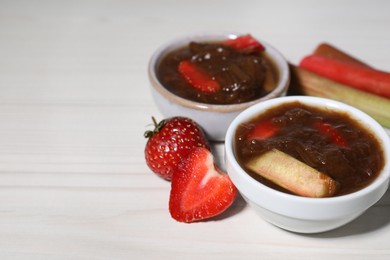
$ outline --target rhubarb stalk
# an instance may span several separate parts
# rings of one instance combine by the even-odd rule
[[[320,43],[314,51],[313,54],[335,59],[341,61],[369,68],[370,66],[354,57],[350,55],[330,44],[326,43]]]
[[[337,182],[326,174],[322,173],[289,155],[276,149],[273,149],[263,154],[262,154],[248,163],[247,167],[259,175],[269,180],[295,194],[306,197],[314,197],[316,198],[333,196],[336,192],[339,186],[338,182]]]
[[[367,113],[379,122],[383,126],[390,128],[390,99],[366,92],[355,89],[343,84],[338,83],[327,78],[318,75],[302,68],[292,65],[290,65],[292,75],[296,82],[296,86],[302,94],[327,98],[343,102],[355,107]]]
[[[350,63],[314,54],[312,54],[303,58],[300,63],[299,66],[310,71],[333,80],[340,83],[365,91],[385,97],[390,98],[390,73],[373,69]]]

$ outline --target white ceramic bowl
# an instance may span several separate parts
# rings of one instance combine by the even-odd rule
[[[220,41],[228,39],[236,38],[238,34],[205,34],[189,36],[174,40],[162,46],[153,54],[149,63],[148,72],[152,93],[153,97],[158,108],[164,117],[181,116],[186,116],[196,121],[204,130],[210,140],[219,141],[223,141],[228,127],[233,119],[242,111],[251,106],[262,101],[285,95],[287,91],[290,80],[290,75],[287,62],[283,56],[274,48],[261,40],[260,41],[265,47],[265,52],[274,62],[279,74],[279,81],[275,89],[267,95],[254,101],[239,104],[225,105],[216,105],[196,102],[177,96],[166,89],[159,81],[156,75],[156,69],[160,61],[167,53],[184,46],[193,41],[203,42],[210,41]]]
[[[363,112],[345,104],[327,99],[312,97],[292,96],[277,98],[263,102],[249,108],[236,117],[231,124],[227,132],[225,143],[225,152],[226,168],[230,177],[244,198],[261,217],[273,224],[279,227],[290,231],[302,233],[314,233],[328,231],[339,227],[355,219],[382,197],[388,188],[390,172],[390,141],[389,137],[382,127],[373,119]],[[346,112],[375,134],[380,141],[384,152],[385,160],[385,166],[379,175],[370,185],[363,189],[350,194],[335,197],[325,198],[308,198],[292,195],[277,191],[262,184],[251,177],[240,167],[235,157],[234,146],[235,134],[237,126],[268,109],[290,101],[299,101],[304,104],[312,106],[326,108],[331,110],[342,111]]]

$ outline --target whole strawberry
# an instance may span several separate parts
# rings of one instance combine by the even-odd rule
[[[171,180],[173,172],[181,161],[187,157],[194,148],[199,147],[210,149],[209,144],[203,131],[197,123],[191,119],[183,117],[174,117],[165,119],[158,123],[152,117],[155,127],[154,131],[145,131],[145,136],[148,140],[145,149],[145,157],[148,167],[159,176],[167,180]]]

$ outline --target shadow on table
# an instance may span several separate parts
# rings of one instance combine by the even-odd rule
[[[216,221],[225,219],[237,214],[239,214],[247,205],[247,204],[239,193],[238,194],[236,199],[234,202],[226,211],[219,215],[213,218]]]
[[[373,232],[382,228],[390,224],[390,189],[385,194],[380,201],[370,208],[362,215],[353,221],[346,225],[337,229],[323,233],[313,234],[306,235],[306,236],[320,238],[330,238],[343,237]]]

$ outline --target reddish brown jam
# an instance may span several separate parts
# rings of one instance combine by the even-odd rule
[[[236,131],[235,142],[235,153],[240,164],[253,178],[270,187],[288,193],[277,185],[261,177],[245,167],[247,162],[259,155],[274,148],[286,153],[336,180],[340,184],[340,188],[335,196],[351,193],[367,186],[377,177],[384,165],[384,154],[379,142],[372,133],[343,113],[327,111],[307,106],[297,102],[292,102],[265,112],[258,117],[240,125]],[[271,137],[248,140],[248,135],[255,125],[266,120],[270,120],[277,130]],[[318,129],[317,124],[326,124],[336,131],[339,138],[335,138],[335,134],[326,133]],[[342,142],[338,141],[342,137]]]
[[[244,53],[237,51],[230,47],[217,43],[203,43],[191,42],[188,46],[168,53],[157,66],[157,76],[163,86],[173,93],[181,97],[198,102],[212,104],[231,104],[247,102],[251,101],[266,95],[276,87],[278,76],[271,60],[267,57],[265,53]],[[178,64],[184,60],[189,60],[198,66],[221,85],[221,89],[215,93],[203,93],[191,87],[178,71]]]

